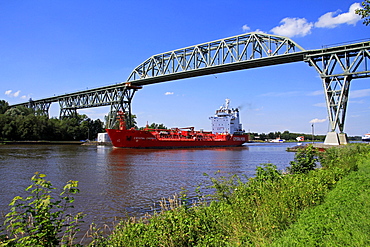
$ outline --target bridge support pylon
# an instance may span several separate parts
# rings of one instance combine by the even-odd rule
[[[352,78],[350,75],[346,75],[342,76],[336,76],[326,77],[322,78],[327,108],[328,112],[329,120],[331,131],[326,136],[324,144],[331,145],[340,145],[347,144],[348,140],[347,136],[344,132],[343,133],[349,94],[349,89]],[[335,131],[337,126],[340,132],[338,135]]]
[[[360,43],[355,46],[350,48],[346,46],[324,48],[306,56],[305,61],[315,68],[320,75],[322,80],[330,127],[330,131],[327,135],[324,144],[333,145],[340,145],[349,143],[347,136],[344,132],[343,133],[349,95],[350,86],[352,79],[367,77],[369,76],[367,66],[367,59],[369,56],[368,49],[365,43]],[[338,127],[339,131],[339,134],[335,132]]]
[[[130,84],[132,83],[126,83],[124,90],[120,91],[120,92],[116,97],[116,101],[111,102],[111,108],[109,113],[107,125],[110,129],[114,128],[116,124],[117,114],[119,111],[123,111],[125,114],[127,127],[129,128],[133,127],[131,103],[134,95],[137,90],[143,88],[140,86],[134,86]]]
[[[41,101],[36,104],[30,97],[28,104],[25,106],[34,110],[35,115],[44,116],[49,116],[49,110],[51,103],[52,102]]]
[[[339,133],[339,134],[334,131],[330,132],[328,132],[325,139],[324,144],[329,145],[343,145],[348,144],[348,138],[346,133]]]

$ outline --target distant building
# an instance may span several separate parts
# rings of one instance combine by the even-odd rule
[[[107,133],[98,133],[98,135],[97,142],[100,143],[111,142],[111,141]]]

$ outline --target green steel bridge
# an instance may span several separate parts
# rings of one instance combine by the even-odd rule
[[[110,106],[109,121],[109,126],[113,126],[118,111],[125,111],[131,120],[131,105],[133,97],[136,91],[146,85],[187,78],[219,73],[296,62],[305,62],[310,66],[316,69],[322,80],[331,131],[327,135],[325,143],[330,144],[347,144],[347,138],[344,132],[344,127],[350,84],[353,79],[370,77],[370,41],[344,44],[336,46],[328,46],[313,50],[306,50],[287,37],[253,32],[183,48],[151,56],[133,70],[126,81],[118,84],[41,99],[14,105],[10,107],[23,106],[33,108],[37,114],[49,115],[50,104],[58,101],[60,108],[60,118],[75,116],[78,109],[105,106]],[[339,134],[335,133],[338,128]]]

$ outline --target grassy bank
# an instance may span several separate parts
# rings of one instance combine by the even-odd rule
[[[202,193],[202,187],[197,190],[198,197],[189,199],[184,191],[178,196],[171,197],[161,202],[162,210],[138,219],[134,218],[120,222],[107,237],[94,224],[87,236],[92,239],[91,246],[302,246],[370,246],[370,144],[357,144],[339,148],[332,148],[320,154],[320,168],[314,169],[317,162],[316,151],[311,147],[297,150],[295,158],[284,173],[271,164],[265,164],[257,167],[255,177],[251,178],[215,175],[210,177],[212,194]],[[77,181],[69,181],[59,195],[52,195],[51,191],[55,189],[50,182],[45,179],[46,175],[37,173],[31,179],[33,183],[26,190],[31,194],[24,198],[17,196],[11,202],[11,209],[0,235],[0,246],[72,246],[83,214],[72,215],[66,210],[73,207],[73,195],[78,192]]]
[[[338,182],[335,189],[328,193],[323,204],[303,212],[296,223],[292,225],[290,229],[283,233],[282,237],[275,242],[272,246],[370,246],[370,156],[368,155],[358,162],[359,171],[353,172]]]
[[[369,225],[364,222],[369,221],[369,215],[362,212],[369,209],[368,195],[364,192],[369,185],[366,173],[370,168],[369,145],[348,145],[348,147],[339,149],[331,149],[324,153],[320,159],[322,167],[305,173],[287,174],[283,175],[274,165],[268,164],[258,167],[256,177],[248,179],[246,183],[236,176],[211,178],[216,193],[207,196],[200,194],[198,200],[191,205],[185,193],[163,202],[163,210],[145,218],[128,220],[119,224],[109,237],[99,236],[99,232],[95,232],[94,246],[267,246],[274,245],[278,246],[303,245],[310,243],[315,246],[328,242],[331,246],[338,245],[340,239],[344,239],[350,243],[354,243],[353,237],[357,243],[366,243],[369,235]],[[302,163],[313,157],[301,156]],[[357,204],[356,208],[350,205]],[[330,235],[334,237],[329,241]],[[306,231],[306,235],[301,234]]]

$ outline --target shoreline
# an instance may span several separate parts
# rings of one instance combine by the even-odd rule
[[[86,142],[76,141],[2,141],[1,140],[0,145],[81,145],[85,143]]]

